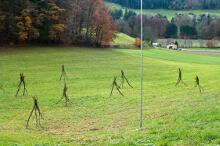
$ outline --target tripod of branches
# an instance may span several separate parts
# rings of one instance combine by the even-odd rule
[[[31,111],[27,121],[26,128],[30,127],[29,126],[29,122],[31,117],[32,117],[33,115],[36,120],[36,126],[40,126],[41,128],[41,122],[40,122],[43,117],[40,109],[39,106],[37,97],[33,97],[34,105],[33,104],[33,109]]]
[[[60,82],[63,77],[64,79],[64,81],[67,77],[67,75],[65,70],[65,66],[63,64],[61,67],[61,71]]]
[[[112,88],[110,94],[110,96],[111,98],[114,88],[116,88],[118,92],[119,92],[121,96],[124,96],[120,90],[121,88],[117,83],[117,79],[118,78],[114,77],[112,85]]]
[[[56,104],[60,103],[63,99],[64,100],[65,106],[66,108],[68,105],[69,102],[70,104],[70,100],[67,94],[68,86],[67,88],[66,80],[64,83],[63,94],[61,98]]]
[[[179,85],[181,83],[185,85],[185,86],[187,85],[183,82],[182,75],[182,71],[180,67],[179,70],[179,74],[177,82],[175,86]]]
[[[134,87],[129,83],[129,82],[126,76],[125,75],[124,71],[122,69],[121,72],[121,86],[123,89],[124,83],[125,80],[127,84],[132,88]]]
[[[204,92],[204,90],[202,86],[200,84],[200,80],[198,76],[196,76],[195,81],[195,87],[198,87],[200,93]]]
[[[15,96],[17,97],[23,83],[23,94],[24,96],[26,92],[28,95],[28,92],[26,88],[25,77],[23,73],[21,73],[20,76],[20,80],[17,91]]]

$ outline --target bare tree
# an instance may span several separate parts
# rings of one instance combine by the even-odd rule
[[[33,116],[31,115],[35,116],[36,124],[37,127],[38,125],[41,126],[41,122],[40,122],[42,118],[43,120],[43,117],[40,109],[39,106],[37,97],[33,97],[34,105],[33,104],[33,109],[31,111],[27,121],[26,128],[28,128],[30,119],[30,118]],[[34,115],[32,114],[34,113]]]
[[[182,70],[183,69],[179,68],[179,74],[177,82],[175,86],[179,85],[181,83],[185,85],[185,86],[187,85],[183,82],[182,75]]]
[[[132,88],[134,87],[129,83],[129,82],[126,76],[125,75],[125,74],[123,70],[121,70],[121,86],[123,89],[124,83],[124,81],[126,81],[128,85]]]
[[[204,92],[204,90],[202,86],[200,84],[200,80],[198,76],[196,76],[195,81],[195,87],[199,87],[198,88],[200,92],[200,93]]]
[[[24,96],[26,92],[28,95],[28,92],[26,88],[25,77],[23,73],[20,73],[20,80],[17,91],[15,96],[17,97],[23,83],[23,94]]]
[[[121,88],[117,83],[117,79],[118,78],[114,77],[112,85],[111,94],[110,92],[110,96],[111,98],[114,88],[116,88],[119,93],[123,96],[124,96],[120,90]]]

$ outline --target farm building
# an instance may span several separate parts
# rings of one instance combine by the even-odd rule
[[[170,44],[173,42],[177,41],[180,48],[215,48],[220,47],[220,41],[218,40],[202,40],[198,39],[200,40],[186,39],[158,39],[157,42],[162,45],[161,46],[165,48]]]

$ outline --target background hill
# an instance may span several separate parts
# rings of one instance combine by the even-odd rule
[[[220,7],[220,1],[216,0],[152,0],[143,0],[143,7],[146,9],[177,9],[179,10],[184,9],[219,9]],[[138,9],[140,8],[140,0],[107,0],[105,1],[116,3],[121,5],[125,7],[133,8]]]
[[[218,9],[201,9],[181,10],[165,9],[144,9],[143,12],[145,15],[154,16],[158,14],[160,14],[167,17],[167,19],[171,21],[172,18],[176,16],[177,13],[181,14],[185,14],[192,13],[198,15],[199,15],[203,14],[208,13],[212,16],[220,16],[220,10]],[[115,11],[113,10],[121,9],[124,13],[126,9],[126,7],[119,4],[110,2],[106,2],[106,4],[110,10]],[[136,14],[140,14],[140,10],[138,9],[136,9],[130,8],[130,10],[135,12]]]

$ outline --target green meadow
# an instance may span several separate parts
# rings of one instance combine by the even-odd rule
[[[0,52],[0,84],[6,90],[4,94],[0,89],[0,145],[27,146],[74,145],[108,145],[116,146],[141,145],[220,145],[220,83],[220,79],[219,75],[220,71],[220,60],[219,56],[212,56],[164,50],[160,49],[146,49],[144,53],[144,80],[143,103],[143,129],[139,130],[140,64],[140,50],[116,49],[103,49],[60,47],[24,47],[20,48],[2,48]],[[35,119],[31,119],[29,128],[25,129],[26,122],[33,105],[33,101],[31,96],[37,96],[39,101],[39,105],[43,114],[42,127],[36,127],[35,123]],[[109,97],[112,81],[114,76],[118,77],[118,82],[120,85],[120,70],[123,69],[130,82],[134,87],[133,89],[126,85],[122,90],[124,97],[120,96],[117,91],[113,91],[113,96]],[[62,63],[66,66],[67,77],[68,93],[71,103],[68,107],[64,107],[64,103],[55,104],[62,97],[63,81],[59,81]],[[19,81],[19,72],[25,74],[29,95],[14,97]],[[175,87],[179,67],[183,68],[183,79],[187,86],[181,85]],[[206,92],[200,94],[198,89],[194,87],[194,79],[197,74],[200,78],[202,86]]]

